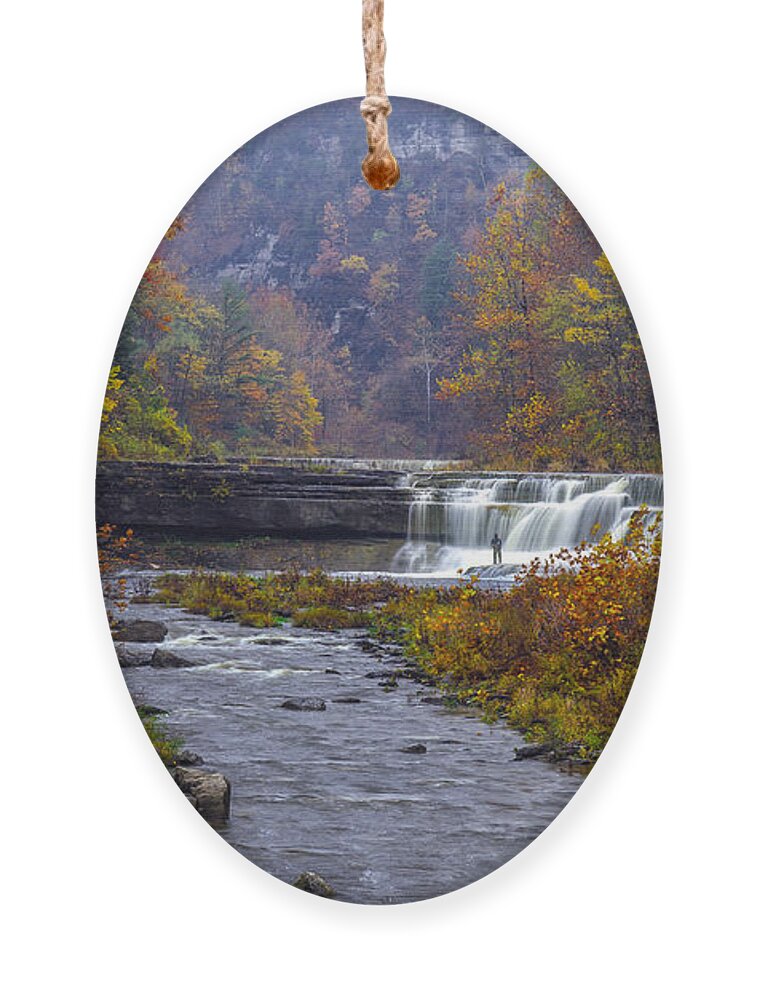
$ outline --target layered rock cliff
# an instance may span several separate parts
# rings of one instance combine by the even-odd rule
[[[164,533],[186,538],[240,538],[248,536],[302,539],[337,538],[398,538],[405,537],[411,491],[398,486],[401,473],[373,470],[331,473],[272,467],[250,467],[232,463],[221,465],[198,463],[100,462],[98,469],[96,493],[96,521],[132,528],[139,534]]]
[[[360,97],[311,108],[279,123],[244,145],[213,173],[184,208],[189,227],[161,249],[167,258],[187,268],[191,278],[212,282],[229,275],[252,286],[283,287],[307,294],[313,285],[322,299],[325,289],[310,270],[324,235],[322,220],[325,202],[343,206],[355,185],[362,192],[360,164],[365,152],[365,130],[359,111]],[[481,224],[492,187],[503,180],[519,184],[532,162],[521,149],[493,130],[466,115],[426,102],[393,96],[393,113],[390,120],[392,147],[401,168],[402,180],[397,189],[372,200],[349,202],[350,253],[384,255],[384,248],[402,256],[406,246],[400,229],[409,227],[406,213],[409,193],[429,198],[429,220],[436,237],[455,250],[460,246],[468,226]]]

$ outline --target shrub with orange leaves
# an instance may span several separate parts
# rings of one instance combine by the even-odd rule
[[[580,743],[587,755],[594,756],[604,746],[621,712],[642,655],[655,596],[661,547],[660,518],[650,523],[644,510],[633,516],[624,541],[605,536],[592,546],[585,544],[534,562],[520,573],[512,590],[499,594],[465,583],[449,590],[427,590],[392,600],[375,616],[380,634],[400,639],[411,656],[452,693],[482,707],[490,719],[502,714],[535,738]]]

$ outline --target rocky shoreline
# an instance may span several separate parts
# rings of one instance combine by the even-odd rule
[[[200,755],[183,748],[174,754],[170,762],[164,762],[173,779],[190,803],[207,822],[216,829],[222,828],[229,820],[231,799],[231,782],[222,773],[204,768],[204,761]],[[122,669],[151,665],[156,667],[165,666],[185,666],[185,662],[160,646],[168,633],[168,629],[163,623],[150,620],[136,620],[129,622],[116,622],[112,631],[117,658]],[[170,714],[168,710],[151,705],[135,704],[138,713],[142,719]]]
[[[396,687],[400,679],[405,679],[440,690],[433,679],[420,667],[407,657],[401,646],[394,642],[383,640],[368,635],[360,643],[362,649],[378,659],[401,660],[401,665],[389,670],[376,671],[373,675],[383,681],[386,690]],[[581,743],[550,740],[541,742],[528,742],[514,749],[514,759],[518,761],[536,759],[589,771],[594,764],[596,757],[583,756]],[[422,698],[422,702],[459,707],[470,707],[470,703],[464,698],[460,698],[454,693],[442,692],[438,695]],[[405,752],[422,752],[406,748]]]

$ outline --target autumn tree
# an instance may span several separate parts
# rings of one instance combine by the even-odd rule
[[[654,404],[637,331],[612,270],[576,212],[559,189],[541,171],[533,169],[520,187],[498,186],[491,203],[491,211],[473,251],[463,259],[464,278],[458,296],[461,309],[456,324],[463,343],[457,371],[439,381],[440,397],[474,418],[473,444],[483,462],[530,468],[619,468],[629,463],[636,468],[658,468]]]

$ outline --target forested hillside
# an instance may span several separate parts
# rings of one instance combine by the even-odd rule
[[[372,193],[359,174],[365,136],[355,100],[324,105],[281,123],[237,151],[209,178],[179,215],[147,268],[124,325],[106,395],[100,453],[106,457],[182,458],[192,455],[322,454],[468,458],[480,464],[529,468],[658,468],[659,460],[654,405],[636,329],[609,264],[581,219],[552,182],[515,146],[477,122],[431,104],[396,98],[390,126],[402,180],[392,192]]]

